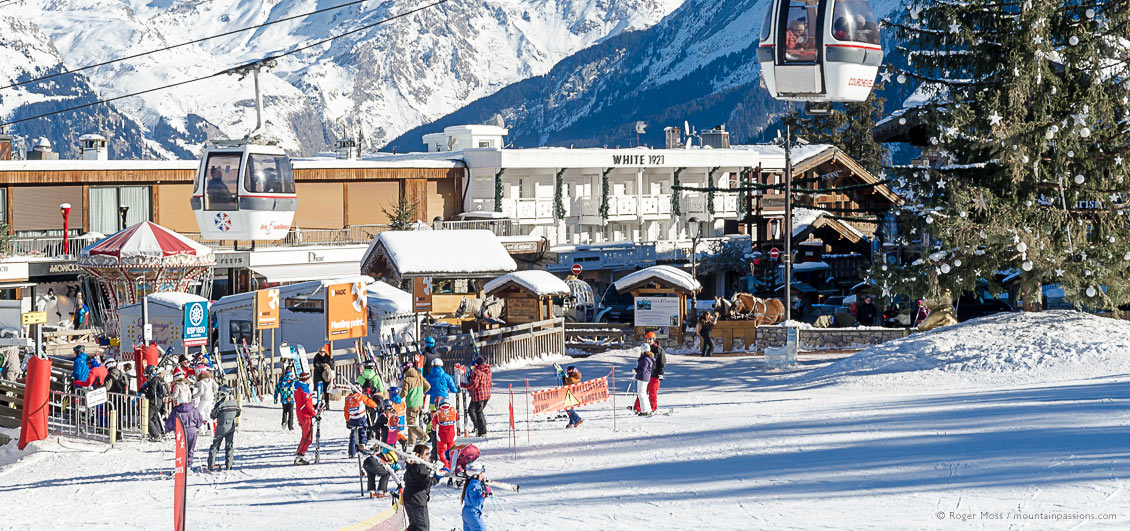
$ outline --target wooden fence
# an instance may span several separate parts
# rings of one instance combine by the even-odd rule
[[[435,337],[439,346],[448,348],[440,350],[440,356],[448,370],[456,364],[470,365],[477,355],[485,356],[488,363],[494,365],[507,363],[521,359],[533,359],[548,355],[565,355],[565,322],[563,317],[501,328],[474,334],[474,346],[471,334],[461,334]]]
[[[593,353],[601,352],[612,349],[624,348],[628,340],[634,333],[634,329],[631,324],[611,323],[566,323],[564,332],[566,348]]]

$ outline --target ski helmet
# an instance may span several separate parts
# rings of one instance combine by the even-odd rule
[[[650,331],[645,334],[645,339],[656,339],[657,335],[654,331]]]
[[[433,364],[433,366],[442,368],[444,365],[443,360],[439,358],[436,358]]]
[[[105,361],[104,365],[108,368],[112,368],[117,366],[117,362],[118,361],[113,358],[109,358]]]
[[[73,347],[73,352],[76,354],[85,352],[85,346],[81,345],[76,345],[78,346]]]
[[[476,357],[474,361],[475,366],[476,365],[483,365],[487,364],[486,357],[481,355],[477,357]]]
[[[310,373],[304,371],[302,372],[301,372],[299,376],[299,380],[309,380],[310,378]]]
[[[398,457],[396,453],[388,450],[384,449],[380,454],[380,458],[386,463],[392,465],[396,465],[398,461]]]
[[[426,338],[424,342],[426,347],[435,347],[436,345],[436,340],[432,337],[430,336]]]
[[[371,360],[366,360],[362,362],[362,367],[367,368],[373,368],[375,367],[375,363]]]
[[[480,474],[485,473],[484,467],[478,464],[473,463],[468,465],[464,468],[468,475],[473,476]]]
[[[147,377],[152,377],[157,374],[158,369],[156,365],[148,365],[145,369],[145,373]]]
[[[437,406],[441,406],[447,404],[449,400],[445,397],[443,397],[442,396],[437,398],[436,403]]]
[[[389,391],[390,396],[395,395],[399,395],[399,388],[397,387],[391,387],[390,386]]]

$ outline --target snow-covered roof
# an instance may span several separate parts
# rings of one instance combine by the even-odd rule
[[[829,212],[823,210],[799,207],[793,209],[793,236],[794,238],[802,234],[812,226],[817,225],[821,218],[826,218],[825,223],[834,223],[837,227],[841,227],[847,232],[854,236],[856,240],[863,238],[866,236],[849,222],[833,218]]]
[[[672,266],[661,265],[650,267],[627,275],[615,281],[614,286],[618,292],[624,293],[637,286],[655,281],[664,283],[684,291],[691,292],[697,291],[702,288],[701,284],[687,272]]]
[[[181,292],[159,292],[148,295],[148,303],[151,305],[158,305],[165,306],[170,308],[179,309],[190,303],[197,302],[209,302],[205,298],[197,295]],[[134,306],[142,304],[138,301]]]
[[[488,295],[511,283],[517,284],[540,297],[556,295],[566,295],[570,293],[569,287],[563,280],[544,270],[527,270],[507,274],[492,280],[485,285],[484,290]]]
[[[367,284],[367,301],[370,306],[389,314],[413,313],[413,300],[411,294],[386,283],[379,281],[374,281]]]
[[[817,262],[803,262],[795,264],[792,268],[794,272],[804,272],[825,270],[830,269],[831,266],[825,262],[821,261]]]
[[[400,279],[406,277],[466,278],[493,277],[515,271],[518,267],[498,238],[489,230],[432,230],[428,231],[387,231],[380,234],[373,240],[361,261],[361,270],[374,276]]]

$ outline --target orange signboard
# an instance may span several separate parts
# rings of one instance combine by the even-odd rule
[[[328,286],[326,294],[327,340],[333,341],[365,337],[367,333],[367,309],[366,284],[362,282],[337,284]]]
[[[429,277],[417,277],[413,279],[413,287],[414,309],[415,312],[427,313],[432,311],[432,279]]]
[[[567,386],[532,392],[533,413],[537,414],[558,411],[591,404],[609,399],[609,393],[607,377],[600,378]]]
[[[280,296],[278,288],[269,288],[256,291],[255,306],[255,329],[259,330],[270,329],[274,329],[279,327],[279,300]]]

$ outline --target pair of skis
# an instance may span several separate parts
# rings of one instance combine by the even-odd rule
[[[444,467],[443,463],[438,461],[433,463],[389,445],[381,441],[375,441],[375,444],[383,448],[394,452],[406,461],[423,465],[435,473],[441,471]],[[518,493],[520,486],[516,484],[498,481],[486,478],[485,483],[493,488],[496,487]],[[465,480],[469,477],[464,474],[454,474],[449,472],[440,478],[441,480],[446,479],[456,479],[461,478]]]

